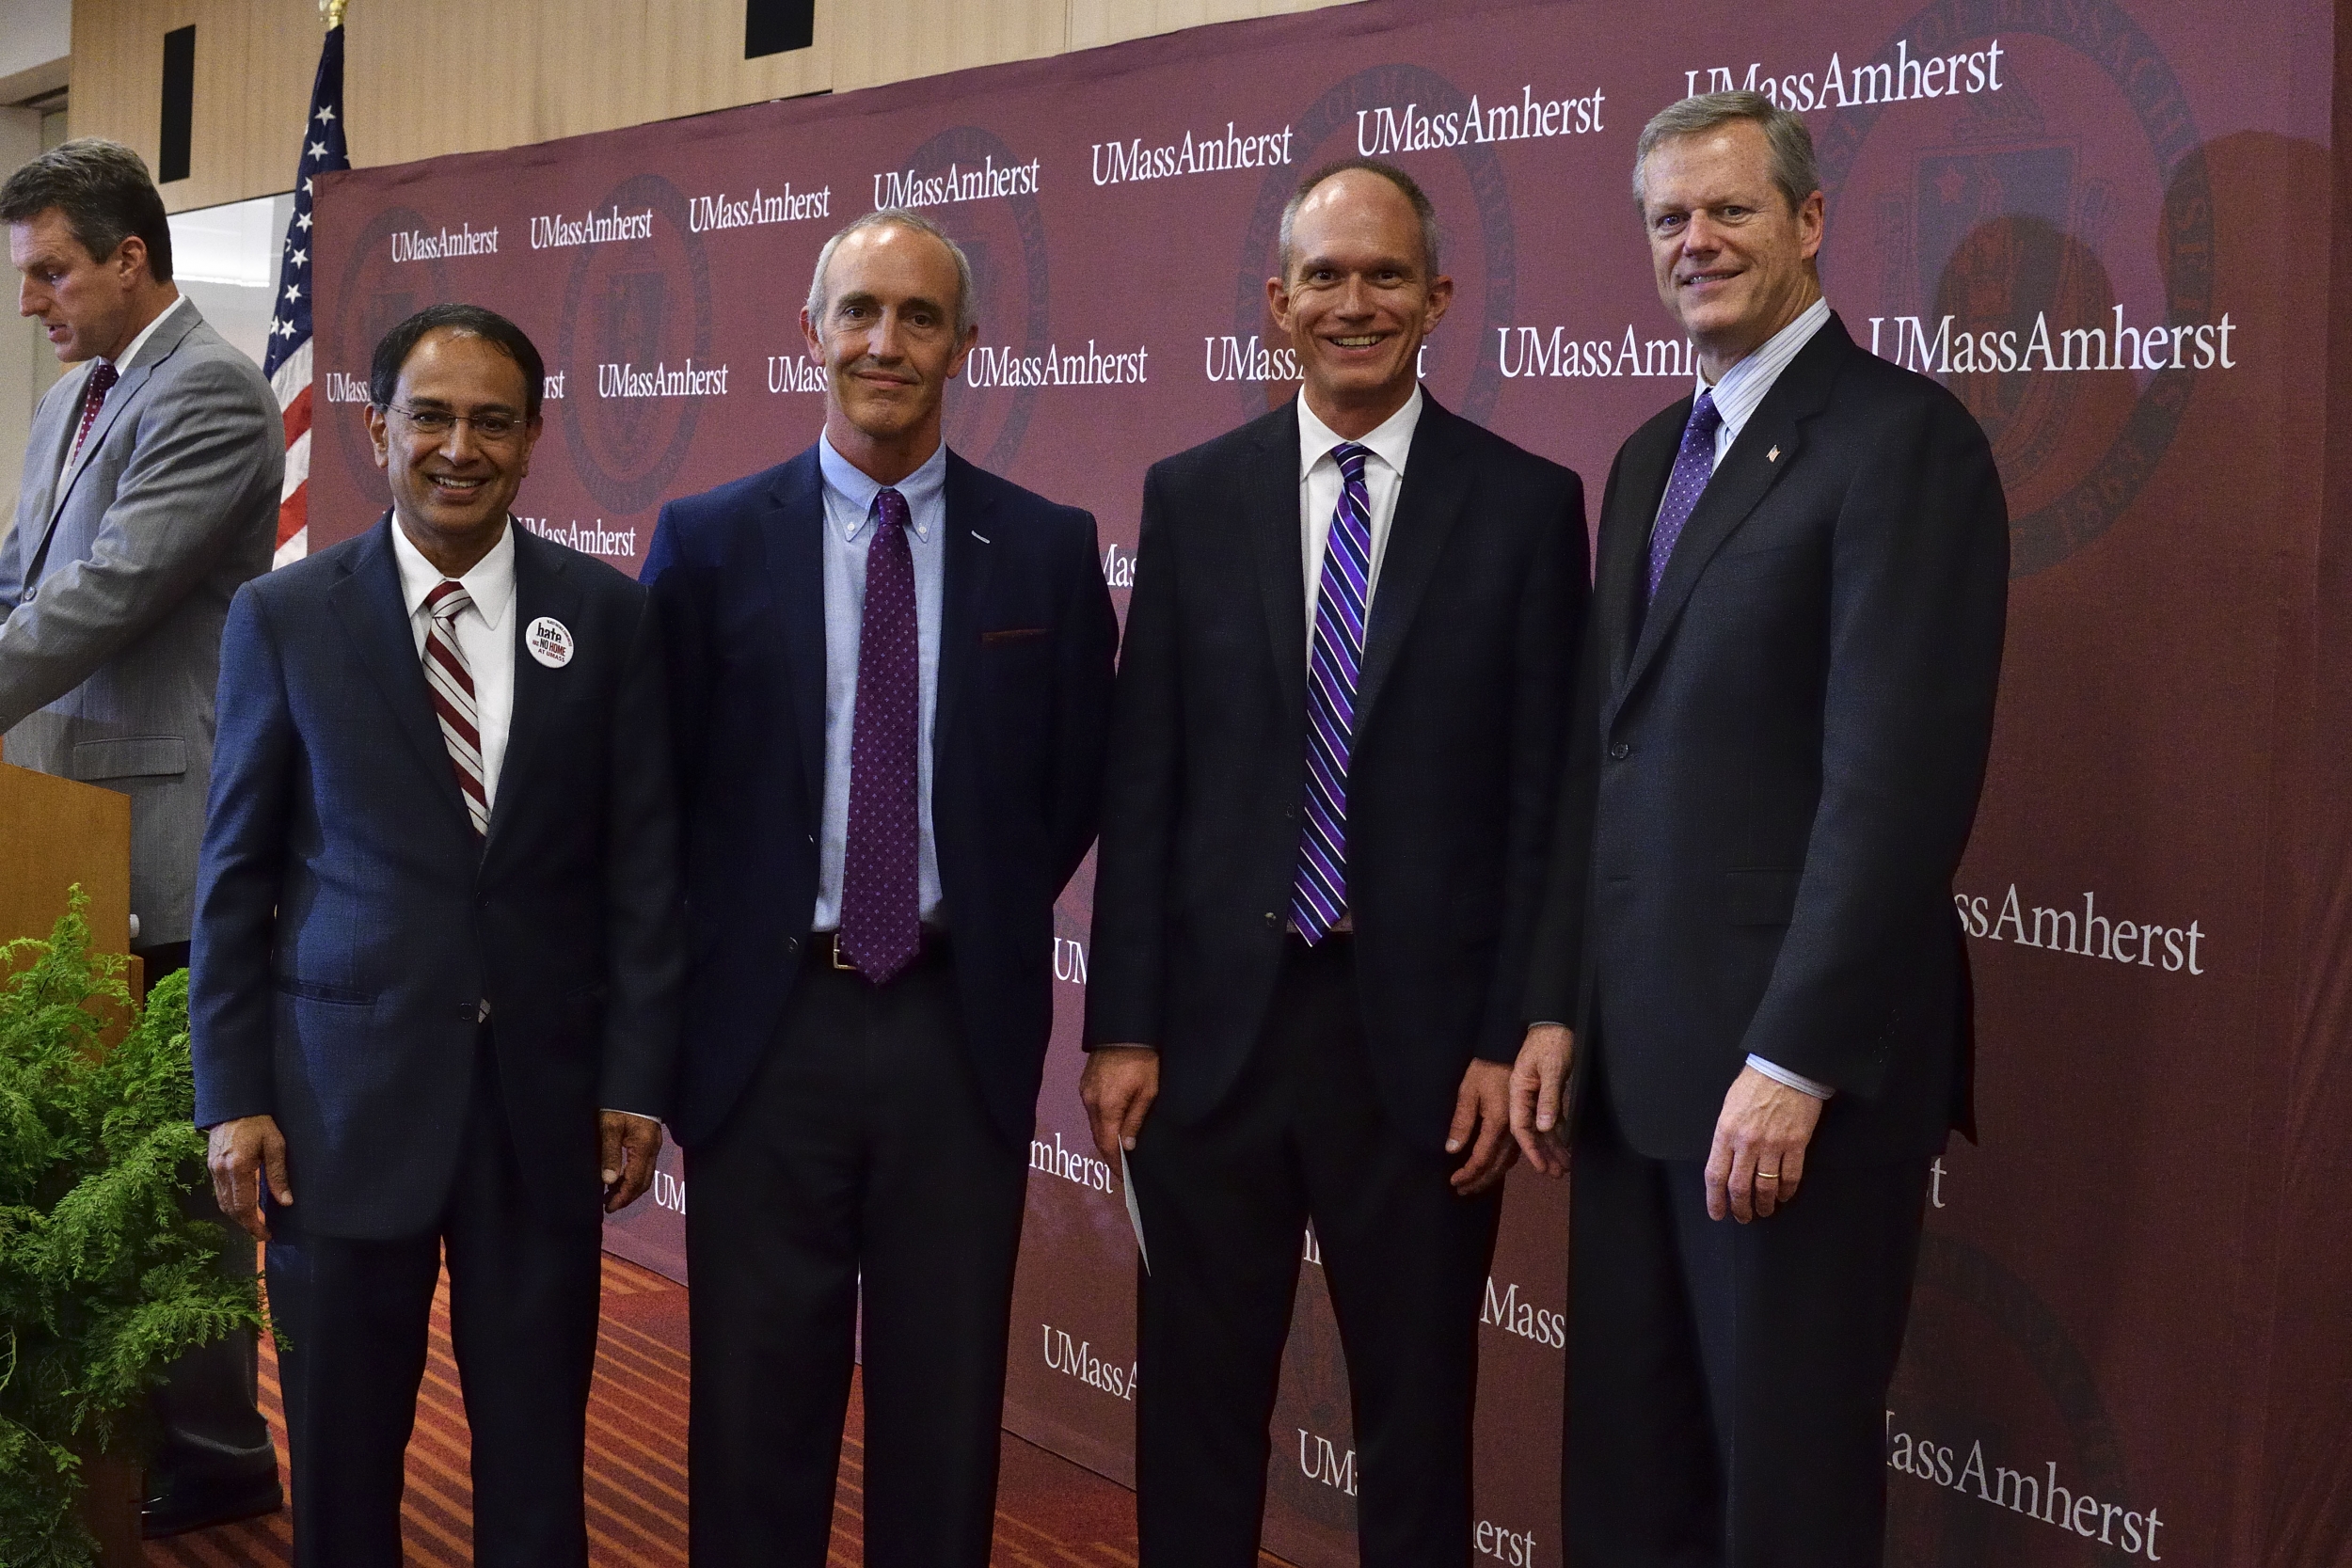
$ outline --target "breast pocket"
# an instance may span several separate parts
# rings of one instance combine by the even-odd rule
[[[72,746],[70,762],[72,778],[84,782],[146,777],[183,776],[188,768],[186,741],[180,736],[155,736],[87,740]]]

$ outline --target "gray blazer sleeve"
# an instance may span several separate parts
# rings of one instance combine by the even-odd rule
[[[262,496],[274,500],[282,483],[284,453],[278,416],[250,372],[224,360],[199,360],[183,366],[139,408],[136,444],[89,553],[45,575],[32,601],[17,603],[0,623],[0,732],[69,692],[169,614],[238,540]]]

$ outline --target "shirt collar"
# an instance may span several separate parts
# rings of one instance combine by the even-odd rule
[[[515,594],[515,530],[520,526],[510,515],[496,545],[458,580],[462,584],[476,610],[492,630],[499,629]],[[412,620],[428,594],[444,579],[442,575],[410,541],[395,516],[389,525],[402,586],[405,611]]]
[[[107,361],[119,372],[130,367],[135,360],[140,351],[162,325],[188,303],[187,296],[182,294],[148,324],[129,343],[119,356]]]
[[[845,504],[842,515],[844,541],[855,544],[874,514],[874,499],[883,486],[834,450],[828,437],[820,432],[818,444],[818,464],[825,487]],[[934,504],[943,493],[947,452],[944,440],[918,468],[893,486],[907,500],[911,527],[918,538],[929,543],[937,515]]]
[[[1770,391],[1778,375],[1829,319],[1831,312],[1825,298],[1819,298],[1757,349],[1728,369],[1711,388],[1701,372],[1697,379],[1697,392],[1711,392],[1714,405],[1722,419],[1727,439],[1736,440],[1741,428]]]
[[[1404,405],[1374,430],[1357,441],[1401,477],[1417,425],[1425,403],[1418,383]],[[1317,462],[1328,459],[1332,449],[1347,439],[1331,431],[1311,409],[1302,390],[1297,399],[1302,478]]]

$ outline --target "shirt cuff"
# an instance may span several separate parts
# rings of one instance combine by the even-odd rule
[[[1835,1087],[1804,1076],[1753,1053],[1746,1057],[1747,1065],[1773,1080],[1815,1098],[1825,1101],[1835,1096]]]

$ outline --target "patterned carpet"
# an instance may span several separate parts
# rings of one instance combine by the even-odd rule
[[[665,1568],[685,1564],[687,1353],[686,1292],[662,1277],[609,1256],[605,1259],[601,1338],[591,1407],[587,1497],[592,1561],[601,1568]],[[994,1562],[1000,1568],[1133,1568],[1137,1561],[1133,1496],[1125,1488],[1009,1435],[1002,1467]],[[408,1458],[405,1523],[407,1560],[420,1568],[463,1568],[469,1562],[470,1489],[467,1468],[467,1428],[451,1349],[445,1279],[433,1314],[431,1354]],[[148,1544],[148,1568],[277,1568],[292,1562],[290,1515],[280,1515]],[[829,1561],[850,1568],[862,1561],[862,1409],[853,1392]],[[284,1452],[284,1434],[275,1363],[265,1340],[262,1365],[262,1404]]]

